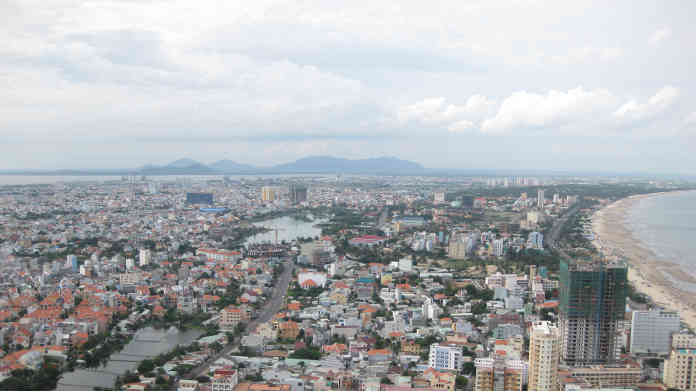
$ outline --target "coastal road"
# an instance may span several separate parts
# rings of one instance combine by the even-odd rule
[[[560,217],[554,223],[551,229],[549,237],[549,246],[554,249],[558,251],[562,256],[566,258],[570,258],[569,255],[558,247],[558,240],[560,236],[561,230],[563,226],[567,221],[571,217],[577,213],[581,206],[577,203],[569,209]]]
[[[260,324],[270,321],[274,315],[280,311],[283,307],[286,293],[293,275],[294,262],[291,257],[288,262],[284,265],[284,271],[277,279],[276,284],[268,301],[264,304],[257,317],[248,323],[243,333],[245,335],[251,332]],[[216,361],[221,358],[238,349],[238,344],[241,339],[239,336],[235,336],[234,341],[228,343],[221,351],[190,371],[184,378],[193,379],[205,374],[206,370]]]

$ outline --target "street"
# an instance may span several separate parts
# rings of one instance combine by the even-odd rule
[[[294,261],[290,258],[288,263],[284,265],[284,271],[278,279],[273,291],[271,297],[259,312],[258,316],[247,324],[243,333],[245,335],[251,332],[260,324],[270,321],[274,315],[282,309],[284,304],[284,299],[292,277],[292,272],[294,268]],[[221,358],[238,349],[238,344],[241,338],[240,336],[235,336],[234,341],[228,343],[221,351],[190,371],[184,378],[190,379],[194,379],[204,374],[211,364]]]
[[[571,258],[568,254],[558,247],[557,244],[560,234],[561,229],[567,220],[575,214],[576,214],[580,207],[578,203],[577,203],[565,212],[554,224],[550,232],[549,246],[559,252],[561,256],[567,258]]]

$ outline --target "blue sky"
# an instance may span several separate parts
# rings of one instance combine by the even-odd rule
[[[304,1],[69,1],[9,0],[0,5],[0,168],[114,168],[166,163],[181,156],[207,162],[224,159],[259,165],[282,163],[309,155],[332,155],[354,158],[388,155],[413,160],[432,168],[489,168],[674,172],[696,174],[696,109],[694,83],[696,28],[693,23],[694,3],[686,1],[545,2],[541,1],[364,2]]]

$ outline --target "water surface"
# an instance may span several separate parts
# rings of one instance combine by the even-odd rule
[[[687,192],[675,192],[642,199],[635,203],[626,216],[626,222],[627,226],[638,240],[655,253],[659,258],[679,264],[684,271],[696,277],[696,190]],[[696,285],[679,279],[666,272],[665,276],[672,281],[680,288],[690,291],[696,292]]]
[[[154,358],[161,353],[169,351],[179,345],[185,346],[190,344],[203,333],[199,330],[180,331],[175,328],[157,330],[151,327],[147,327],[140,330],[123,350],[110,356],[109,361],[106,366],[94,369],[78,369],[72,372],[64,373],[57,386],[56,390],[93,390],[93,387],[113,388],[117,375],[122,375],[128,370],[133,371],[141,360]]]

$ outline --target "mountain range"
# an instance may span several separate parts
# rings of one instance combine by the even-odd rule
[[[50,171],[40,170],[22,170],[0,171],[0,174],[21,174],[32,175],[36,174],[63,175],[120,175],[125,174],[148,175],[179,175],[250,174],[329,173],[372,174],[414,174],[428,171],[422,165],[415,162],[399,159],[395,157],[383,157],[364,159],[350,159],[327,156],[309,156],[292,162],[266,167],[256,166],[239,163],[231,160],[221,160],[206,164],[187,158],[179,159],[165,165],[155,165],[149,164],[133,169],[111,169],[57,170]]]
[[[310,156],[288,163],[267,167],[261,167],[244,164],[229,160],[220,160],[207,165],[191,159],[180,159],[163,166],[146,165],[138,169],[138,173],[147,174],[245,174],[268,173],[360,173],[364,174],[373,173],[377,174],[384,173],[413,173],[425,170],[423,166],[417,163],[392,157],[384,157],[364,159],[350,159],[327,156]]]

